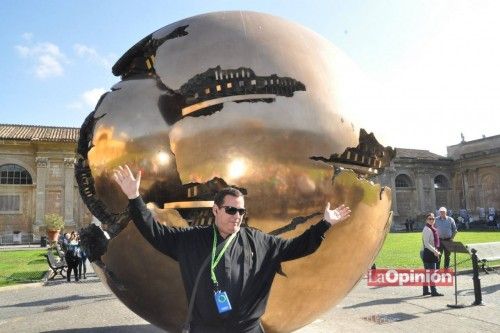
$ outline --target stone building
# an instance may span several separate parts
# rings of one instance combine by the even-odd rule
[[[12,242],[16,237],[23,242],[39,240],[45,233],[43,222],[44,216],[49,213],[57,213],[64,217],[66,230],[76,230],[90,223],[92,216],[81,199],[74,176],[74,158],[79,129],[71,128],[19,125],[0,125],[0,243]],[[393,198],[392,207],[395,227],[401,226],[407,218],[421,220],[424,213],[445,206],[457,213],[459,209],[466,209],[477,218],[481,218],[489,208],[500,209],[500,135],[464,142],[448,147],[447,158],[424,150],[396,148],[396,156],[384,173],[375,180],[393,189]]]
[[[76,230],[89,223],[92,217],[80,197],[74,175],[75,150],[79,132],[79,128],[71,128],[19,125],[0,125],[0,242],[9,243],[15,240],[25,242],[39,240],[45,233],[43,221],[46,214],[53,213],[58,213],[64,218],[66,230]]]
[[[484,219],[490,207],[496,210],[500,209],[500,135],[464,142],[447,147],[447,158],[424,150],[397,148],[395,158],[378,181],[394,190],[392,206],[395,228],[402,224],[409,218],[422,222],[422,215],[430,211],[434,211],[443,205],[455,213],[464,209],[476,219]]]

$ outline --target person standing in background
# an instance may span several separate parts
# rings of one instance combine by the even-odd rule
[[[444,254],[444,264],[443,268],[448,269],[450,261],[450,253],[444,246],[442,241],[449,241],[453,240],[457,232],[456,224],[453,218],[447,215],[447,210],[444,206],[439,209],[439,217],[436,219],[435,224],[436,228],[437,228],[440,240],[439,251]],[[441,260],[439,260],[437,268],[441,268]]]
[[[65,254],[65,259],[68,267],[67,272],[67,281],[70,282],[71,280],[71,275],[74,271],[75,281],[79,281],[78,272],[77,270],[80,259],[79,256],[80,249],[78,241],[76,232],[72,231],[70,237]]]
[[[79,252],[78,271],[78,278],[81,279],[82,279],[82,270],[83,272],[83,278],[86,279],[86,265],[87,257],[86,253],[80,244],[80,237],[81,236],[77,235],[78,244],[79,248]]]
[[[422,242],[421,257],[424,264],[424,269],[437,269],[438,261],[439,263],[440,253],[438,249],[440,246],[440,240],[438,234],[438,232],[435,227],[435,218],[433,213],[428,213],[426,216],[426,223],[423,229],[422,234]],[[423,285],[423,296],[431,295],[432,296],[443,296],[443,294],[437,292],[436,288],[431,282],[430,287],[431,291],[429,293],[429,285]]]

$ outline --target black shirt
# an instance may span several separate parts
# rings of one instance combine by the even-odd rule
[[[320,245],[324,234],[330,227],[329,223],[322,220],[299,236],[288,240],[267,234],[255,229],[242,227],[226,250],[215,270],[219,288],[227,293],[233,309],[225,314],[219,314],[214,300],[213,284],[210,277],[210,263],[201,276],[197,292],[193,313],[192,332],[224,332],[260,332],[260,318],[264,313],[273,279],[283,261],[296,259],[313,253]],[[198,271],[207,256],[211,255],[214,229],[211,225],[185,228],[168,227],[156,222],[140,197],[129,201],[130,213],[136,226],[148,242],[159,251],[179,262],[182,277],[188,301],[190,298]],[[217,243],[224,241],[217,231]]]

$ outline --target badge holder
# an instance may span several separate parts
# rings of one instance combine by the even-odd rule
[[[215,302],[217,306],[219,314],[221,314],[229,311],[233,309],[232,308],[227,294],[225,291],[217,290],[219,291],[215,291],[214,296]]]

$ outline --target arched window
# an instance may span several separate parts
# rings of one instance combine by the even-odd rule
[[[0,167],[0,184],[32,184],[32,180],[31,176],[27,170],[20,166],[15,164],[6,164],[1,166]]]
[[[434,188],[437,189],[448,189],[450,188],[448,179],[444,176],[443,175],[439,175],[434,178]]]
[[[409,176],[405,174],[401,174],[396,177],[395,182],[396,188],[407,188],[412,186],[412,182]]]

